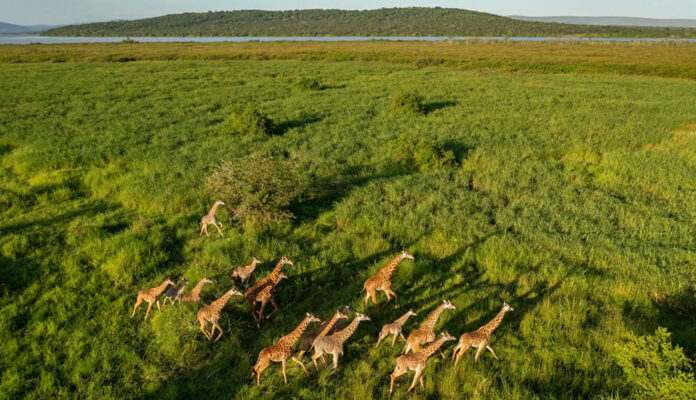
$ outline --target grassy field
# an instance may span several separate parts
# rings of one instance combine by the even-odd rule
[[[412,374],[400,377],[394,398],[646,398],[645,390],[622,362],[629,342],[652,336],[660,325],[671,333],[671,342],[693,360],[696,348],[696,72],[693,61],[696,45],[463,43],[253,44],[236,45],[154,44],[0,46],[0,295],[0,398],[265,398],[388,398],[389,373],[402,346],[373,348],[380,328],[412,307],[418,314],[403,328],[410,333],[442,299],[450,299],[458,309],[444,312],[436,329],[458,336],[492,319],[505,301],[514,307],[491,339],[499,361],[487,353],[474,365],[471,350],[457,368],[435,356],[425,372],[425,390],[406,396]],[[220,162],[260,152],[295,161],[309,186],[292,206],[294,221],[267,231],[248,230],[220,211],[226,237],[198,237],[199,222],[217,196],[205,190],[205,179]],[[128,319],[138,291],[181,276],[194,283],[206,276],[216,281],[202,292],[206,304],[232,286],[231,268],[248,264],[253,256],[263,260],[251,280],[264,276],[283,254],[295,260],[276,293],[282,310],[258,331],[242,298],[232,298],[220,321],[225,333],[219,343],[209,344],[198,330],[195,305],[166,306],[144,323],[142,306],[136,318]],[[291,362],[285,387],[278,363],[269,367],[258,388],[247,381],[259,351],[293,329],[308,310],[325,319],[346,303],[371,317],[348,342],[338,370],[315,372],[308,358],[309,379]],[[455,153],[456,164],[429,171],[395,165],[388,156],[390,146],[402,133],[423,138]],[[401,307],[363,306],[358,296],[364,280],[405,247],[416,256],[397,267],[392,289],[401,296]],[[275,120],[279,132],[266,138],[230,136],[219,127],[238,104],[251,104]],[[425,96],[425,114],[390,113],[389,95],[411,89]],[[295,88],[299,78],[318,78],[324,90],[305,91]]]

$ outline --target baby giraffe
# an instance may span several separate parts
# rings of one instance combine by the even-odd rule
[[[171,286],[168,287],[165,292],[165,298],[162,305],[166,304],[166,301],[169,300],[173,305],[175,301],[180,301],[184,290],[186,285],[189,283],[186,279],[182,279],[179,284],[179,287]]]
[[[305,317],[295,330],[279,339],[277,343],[271,346],[264,348],[259,354],[258,360],[254,366],[251,376],[252,379],[256,374],[257,382],[257,387],[260,383],[260,375],[270,364],[270,362],[281,362],[282,366],[282,371],[285,383],[287,385],[286,366],[287,359],[290,359],[300,365],[307,376],[309,375],[303,363],[298,359],[292,355],[292,348],[310,323],[315,322],[320,322],[320,319],[308,312]]]
[[[390,392],[391,396],[395,379],[411,370],[415,372],[413,381],[407,391],[410,392],[415,386],[418,381],[420,382],[422,389],[424,386],[422,375],[427,363],[427,360],[436,352],[440,349],[442,345],[448,341],[457,340],[447,332],[444,332],[440,338],[421,350],[413,354],[401,355],[397,357],[395,370],[391,373]]]
[[[393,322],[388,324],[384,325],[379,335],[377,345],[376,343],[375,347],[379,346],[380,342],[389,335],[393,335],[392,342],[393,346],[398,336],[405,341],[406,341],[402,333],[402,328],[406,321],[412,316],[418,315],[411,309],[399,318]]]
[[[396,267],[400,261],[406,258],[413,260],[415,260],[413,256],[408,251],[404,250],[403,251],[377,272],[377,274],[369,278],[365,281],[363,291],[367,291],[365,299],[365,306],[367,306],[370,298],[372,298],[373,303],[377,305],[376,296],[376,291],[381,290],[386,294],[387,302],[391,299],[390,295],[395,296],[395,307],[398,307],[398,295],[390,289],[391,285],[391,277]]]
[[[187,302],[196,302],[200,301],[200,293],[205,283],[213,283],[213,281],[207,278],[202,278],[190,292],[182,297],[182,301]]]
[[[207,228],[208,224],[213,224],[217,229],[222,237],[225,237],[221,230],[222,224],[218,220],[216,216],[216,211],[220,205],[225,205],[225,203],[220,200],[217,200],[206,215],[201,219],[201,230],[198,236],[201,236],[204,231],[208,237],[209,235]]]
[[[475,362],[477,362],[480,355],[484,349],[488,349],[497,361],[498,358],[492,348],[488,343],[491,334],[500,324],[506,312],[515,310],[505,302],[503,306],[497,315],[489,322],[475,331],[464,333],[460,338],[454,349],[452,359],[456,367],[462,355],[472,346],[478,348],[478,349],[475,355]]]
[[[148,303],[148,306],[144,320],[146,320],[149,314],[151,307],[155,302],[160,312],[161,312],[159,297],[165,290],[169,285],[175,285],[170,279],[166,279],[162,284],[156,287],[146,290],[142,290],[138,292],[137,299],[132,313],[131,318],[134,316],[140,304],[144,301]]]
[[[326,354],[332,354],[333,358],[333,369],[336,369],[338,365],[338,357],[343,354],[343,345],[347,340],[355,331],[361,321],[370,321],[370,318],[364,314],[356,313],[356,316],[346,328],[332,335],[319,338],[314,342],[314,355],[312,356],[312,360],[318,371],[316,359],[321,358],[322,362],[325,363],[323,355]]]
[[[336,332],[342,328],[350,313],[355,312],[350,306],[345,306],[343,311],[337,311],[329,321],[325,321],[317,328],[309,334],[302,337],[298,346],[298,353],[297,357],[300,358],[308,351],[312,349],[317,338],[325,336]]]
[[[275,309],[269,314],[264,319],[269,319],[273,314],[279,310],[279,308],[275,300],[274,296],[276,288],[280,280],[289,278],[285,274],[281,272],[276,278],[272,279],[269,283],[263,290],[259,292],[257,296],[254,305],[251,307],[255,308],[255,305],[259,303],[262,304],[256,316],[252,314],[257,324],[258,328],[264,318],[263,313],[264,309],[269,300],[270,300]]]
[[[236,278],[240,280],[240,283],[245,283],[254,271],[256,267],[261,261],[254,257],[251,264],[243,267],[238,267],[233,270],[231,277],[234,279]]]
[[[218,323],[220,316],[222,310],[232,295],[243,296],[242,293],[234,287],[231,289],[218,299],[214,301],[209,305],[200,309],[197,314],[197,318],[200,324],[200,329],[209,341],[213,341],[212,338],[216,328],[219,330],[219,334],[214,341],[215,342],[221,338],[223,331]],[[211,323],[212,327],[210,333],[205,330],[207,322]]]
[[[406,345],[403,351],[403,354],[407,354],[409,350],[415,352],[419,351],[421,345],[435,340],[436,336],[434,329],[441,313],[446,309],[456,309],[454,305],[448,300],[443,300],[443,303],[431,313],[418,329],[410,334],[406,341]]]

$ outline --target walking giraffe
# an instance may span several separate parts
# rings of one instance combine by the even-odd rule
[[[298,346],[298,353],[297,357],[300,358],[308,351],[312,349],[317,338],[332,334],[336,332],[342,328],[350,313],[355,312],[350,306],[345,306],[343,311],[338,310],[329,321],[325,321],[317,328],[309,334],[302,337]]]
[[[235,268],[230,276],[234,279],[235,278],[239,279],[241,284],[245,283],[254,271],[256,267],[261,261],[254,257],[251,264],[246,266],[240,267]]]
[[[427,360],[436,352],[440,350],[441,346],[448,341],[457,340],[447,332],[444,332],[441,337],[423,349],[412,354],[405,354],[398,356],[395,362],[396,366],[390,377],[390,396],[392,393],[395,379],[411,370],[415,372],[413,381],[407,391],[410,392],[419,380],[422,388],[424,388],[422,374],[427,364]]]
[[[293,261],[284,255],[276,265],[269,275],[261,279],[258,283],[246,290],[244,296],[250,304],[252,315],[256,321],[256,314],[257,296],[270,284],[279,280],[279,275],[282,271],[283,266],[287,264],[294,265]],[[270,298],[272,304],[277,310],[277,305],[272,295]]]
[[[407,354],[411,349],[414,353],[419,350],[421,345],[435,340],[436,336],[434,328],[442,312],[447,309],[457,309],[449,300],[443,300],[443,303],[438,306],[421,325],[418,329],[410,334],[406,340],[406,344],[403,351],[403,354]]]
[[[138,291],[137,298],[131,318],[134,316],[140,304],[144,301],[148,303],[148,307],[145,315],[144,320],[146,320],[149,314],[151,307],[155,302],[160,312],[161,312],[159,297],[169,285],[175,285],[170,279],[166,279],[162,284],[156,287],[150,289]]]
[[[221,205],[225,205],[225,203],[220,200],[217,200],[206,215],[202,217],[201,222],[201,230],[198,236],[200,236],[205,232],[207,237],[209,234],[207,228],[208,224],[213,224],[217,229],[221,236],[224,237],[224,235],[221,230],[222,224],[218,220],[216,216],[217,209]]]
[[[392,342],[392,347],[395,343],[397,337],[401,337],[405,342],[407,340],[403,337],[402,328],[406,321],[412,316],[418,315],[411,309],[399,318],[393,322],[388,324],[384,325],[379,335],[378,340],[375,347],[379,346],[380,342],[389,335],[393,335]]]
[[[265,287],[258,293],[254,302],[253,308],[255,309],[255,305],[260,303],[261,305],[257,315],[252,314],[257,324],[257,327],[260,327],[261,321],[264,319],[263,314],[264,309],[269,299],[274,307],[274,310],[268,315],[264,318],[268,319],[276,312],[280,309],[275,301],[274,295],[276,288],[280,280],[289,278],[282,272],[277,276],[277,280],[271,279]]]
[[[256,374],[257,386],[260,384],[260,374],[269,366],[271,362],[281,362],[283,375],[285,384],[287,384],[286,365],[287,360],[290,359],[300,365],[307,376],[309,375],[302,361],[292,355],[292,348],[310,323],[315,322],[320,322],[320,319],[308,312],[305,317],[295,330],[279,339],[277,343],[261,350],[257,361],[253,369],[250,380]]]
[[[365,281],[363,290],[367,292],[364,302],[366,307],[370,298],[372,298],[373,303],[377,305],[376,296],[376,291],[381,290],[386,294],[387,302],[389,302],[392,294],[395,298],[395,307],[398,307],[398,295],[390,289],[391,285],[391,277],[396,267],[400,261],[406,258],[413,260],[415,260],[414,256],[404,249],[402,252],[393,259],[385,266],[380,269],[377,274],[369,278]]]
[[[488,349],[497,361],[499,359],[488,342],[491,334],[500,324],[506,312],[515,310],[505,302],[504,305],[496,316],[489,322],[475,331],[464,333],[460,338],[457,345],[455,346],[452,357],[455,367],[456,367],[462,355],[471,347],[477,347],[478,349],[475,356],[475,362],[477,362],[480,355],[484,349]]]
[[[218,299],[214,301],[209,305],[200,309],[197,314],[197,318],[200,324],[200,329],[209,341],[213,342],[212,338],[216,328],[220,331],[218,336],[214,341],[215,342],[221,338],[223,331],[218,323],[220,316],[222,310],[229,300],[232,295],[242,296],[242,293],[233,287]],[[212,326],[211,331],[208,333],[205,329],[207,322],[210,322]]]
[[[196,302],[200,301],[200,294],[205,283],[213,283],[213,281],[207,278],[202,278],[196,285],[189,293],[184,295],[181,300],[185,302]]]
[[[343,355],[343,344],[355,331],[361,321],[370,321],[370,318],[364,314],[357,313],[356,316],[346,328],[332,335],[319,338],[314,342],[314,355],[312,356],[312,360],[318,371],[316,359],[320,358],[325,365],[324,354],[332,354],[333,358],[333,369],[337,369],[339,355]]]

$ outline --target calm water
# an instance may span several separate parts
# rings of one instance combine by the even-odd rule
[[[614,41],[618,42],[633,41],[661,41],[666,39],[644,38],[637,39],[631,38],[563,38],[541,37],[424,37],[382,37],[375,36],[371,37],[132,37],[131,39],[141,42],[241,42],[258,41],[262,42],[273,41],[368,41],[376,40],[407,41],[435,41],[451,39],[457,40],[476,39],[522,41]],[[64,43],[104,42],[109,43],[124,41],[125,37],[47,37],[35,35],[6,35],[0,34],[0,44],[20,44],[41,43],[45,44]],[[696,42],[696,39],[668,39],[679,41]]]

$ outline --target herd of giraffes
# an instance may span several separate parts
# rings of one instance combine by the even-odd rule
[[[370,317],[346,306],[343,310],[339,310],[328,320],[308,334],[304,334],[310,324],[323,321],[309,312],[293,331],[279,339],[276,343],[261,350],[252,372],[250,379],[256,378],[256,385],[260,384],[260,375],[272,362],[281,363],[284,381],[287,385],[286,364],[289,359],[301,366],[305,374],[310,376],[301,358],[309,351],[314,351],[311,360],[319,371],[318,359],[325,365],[325,355],[331,355],[334,369],[338,367],[339,358],[343,353],[343,344],[355,333],[361,321],[371,321]],[[423,372],[430,357],[439,352],[444,357],[441,348],[447,342],[457,339],[445,331],[438,337],[435,331],[435,326],[441,314],[448,309],[457,309],[450,301],[445,300],[421,323],[420,327],[404,338],[403,327],[410,317],[418,315],[411,309],[396,320],[383,326],[376,341],[375,348],[387,337],[392,336],[392,347],[399,338],[405,342],[403,352],[395,359],[395,368],[390,377],[390,394],[392,393],[395,379],[414,370],[414,378],[407,392],[412,391],[418,382],[423,387]],[[274,297],[277,284],[287,277],[282,270],[285,265],[294,265],[292,260],[284,255],[268,275],[242,293],[233,287],[216,300],[196,312],[200,330],[210,342],[215,342],[221,338],[223,331],[218,322],[223,309],[232,296],[243,296],[249,302],[253,319],[259,328],[263,319],[268,319],[280,309]],[[202,289],[206,283],[213,283],[209,278],[202,278],[188,294],[183,293],[188,280],[183,279],[178,286],[168,278],[157,287],[138,292],[137,299],[133,309],[132,318],[143,301],[148,303],[145,321],[154,303],[161,313],[159,297],[164,293],[164,302],[199,302]],[[489,350],[497,361],[497,356],[489,343],[490,335],[500,324],[505,314],[514,309],[505,302],[498,314],[489,322],[476,330],[462,334],[453,350],[452,361],[455,367],[464,353],[471,347],[478,348],[474,359],[476,363],[484,350]],[[388,303],[393,296],[397,308],[399,296],[391,289],[391,278],[398,264],[405,259],[415,260],[414,256],[404,249],[373,276],[367,279],[363,286],[365,308],[370,300],[377,305],[376,291],[384,291]],[[217,208],[225,203],[217,201],[206,216],[202,217],[200,234],[207,233],[207,224],[215,225],[222,237],[221,224],[215,216]],[[233,269],[232,279],[238,279],[242,284],[246,282],[261,261],[254,257],[250,265]],[[264,317],[264,309],[269,301],[275,309]],[[347,326],[343,327],[354,312],[355,316]],[[293,349],[299,340],[297,350]],[[207,330],[208,323],[212,327]],[[218,335],[214,338],[217,329]]]

